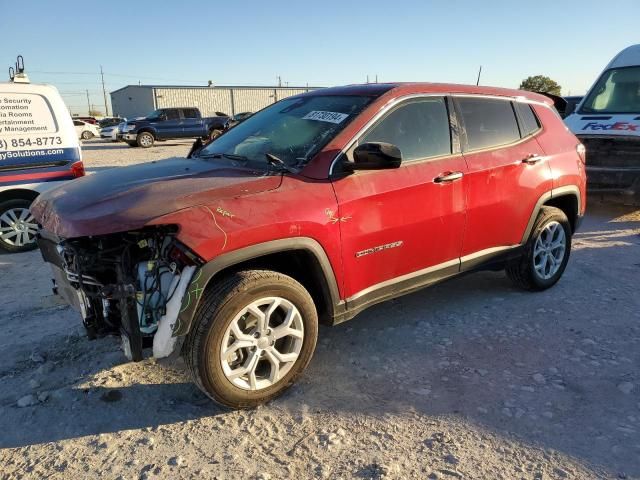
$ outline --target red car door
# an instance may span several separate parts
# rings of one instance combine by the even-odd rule
[[[386,142],[396,145],[401,150],[403,161],[399,169],[360,171],[333,180],[339,208],[339,212],[326,212],[329,218],[340,225],[343,256],[345,291],[348,304],[357,308],[408,289],[420,282],[424,285],[431,279],[458,272],[465,218],[463,179],[465,165],[461,154],[452,152],[447,103],[444,97],[424,97],[403,102],[391,109],[370,128],[362,134],[344,156],[343,161],[351,161],[354,147],[367,142]]]
[[[468,170],[465,180],[467,191],[467,223],[462,251],[462,268],[469,267],[475,263],[509,248],[520,244],[536,202],[543,193],[551,190],[552,186],[550,165],[535,137],[542,130],[528,103],[513,102],[509,99],[466,96],[455,97],[456,110],[463,123],[462,147]]]

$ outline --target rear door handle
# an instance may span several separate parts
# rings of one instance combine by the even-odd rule
[[[522,160],[522,163],[529,165],[534,165],[544,160],[544,157],[535,154],[531,154]]]
[[[462,172],[447,172],[449,173],[445,173],[441,174],[435,178],[434,177],[434,182],[437,183],[447,183],[455,181],[460,179],[464,176]]]

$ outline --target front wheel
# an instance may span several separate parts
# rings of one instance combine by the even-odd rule
[[[152,134],[148,132],[142,132],[137,135],[137,144],[139,147],[146,148],[153,146],[155,140],[153,134]]]
[[[88,140],[94,137],[94,135],[92,132],[88,131],[83,131],[81,135],[81,138],[84,140]]]
[[[544,206],[540,211],[521,257],[507,265],[506,272],[510,279],[519,287],[530,290],[544,290],[554,285],[561,278],[570,257],[572,230],[566,215],[562,210],[554,207]]]
[[[36,236],[38,226],[36,221],[29,211],[31,201],[24,199],[14,199],[5,201],[0,203],[0,248],[10,252],[21,252],[31,250],[37,247]]]
[[[215,285],[207,290],[196,313],[193,327],[186,340],[183,353],[194,381],[209,397],[221,404],[234,408],[253,407],[271,400],[284,392],[305,369],[311,358],[316,345],[318,330],[317,314],[312,298],[303,286],[291,277],[269,270],[250,270],[235,273],[217,281]]]

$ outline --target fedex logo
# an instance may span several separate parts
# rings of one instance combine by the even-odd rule
[[[638,129],[639,125],[628,123],[630,122],[617,122],[613,124],[605,124],[594,122],[590,122],[585,125],[581,130],[608,130],[631,131],[639,131]]]

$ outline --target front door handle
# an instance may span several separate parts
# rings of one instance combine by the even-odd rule
[[[522,160],[522,163],[529,165],[534,165],[540,162],[544,159],[543,157],[535,154],[531,154]]]
[[[433,179],[435,183],[447,183],[455,181],[460,179],[464,176],[462,172],[447,172],[447,173],[440,174],[440,175]]]

